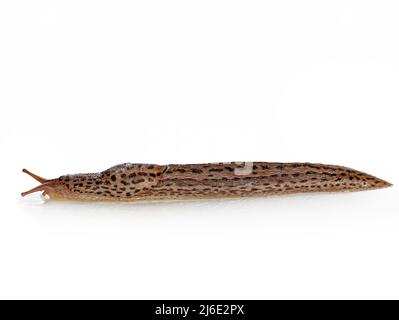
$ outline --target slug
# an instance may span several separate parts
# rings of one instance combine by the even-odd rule
[[[175,164],[167,165],[145,164],[135,164],[127,163],[115,166],[99,173],[65,175],[55,179],[45,179],[34,174],[25,169],[22,170],[42,184],[20,195],[24,196],[39,191],[51,199],[99,201],[124,201],[188,199],[199,199],[245,197],[291,194],[295,193],[360,191],[382,188],[392,186],[388,182],[363,172],[340,166],[308,163],[235,162],[237,163],[228,163],[188,164],[183,165]]]

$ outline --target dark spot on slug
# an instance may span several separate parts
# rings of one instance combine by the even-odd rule
[[[200,174],[204,172],[203,171],[199,169],[194,168],[190,170],[192,171],[191,172],[196,174]]]
[[[112,175],[111,178],[112,181],[116,181],[116,176],[114,175]]]
[[[310,168],[320,169],[320,166],[312,164],[311,164],[306,165]]]

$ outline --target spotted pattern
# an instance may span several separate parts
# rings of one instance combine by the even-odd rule
[[[385,181],[365,173],[344,167],[338,166],[308,163],[276,163],[254,162],[251,171],[243,170],[244,163],[220,163],[177,165],[133,164],[128,163],[116,166],[99,173],[66,175],[51,181],[51,185],[46,192],[51,198],[77,200],[111,200],[130,201],[211,198],[244,197],[311,192],[326,192],[355,191],[375,189],[391,185]]]

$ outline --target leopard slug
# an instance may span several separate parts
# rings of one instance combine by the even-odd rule
[[[22,170],[42,184],[20,195],[24,196],[39,191],[51,199],[101,201],[137,201],[144,200],[201,199],[263,196],[315,192],[336,192],[368,190],[388,187],[392,184],[373,176],[350,168],[340,166],[310,163],[235,162],[237,163],[178,164],[164,165],[127,163],[115,166],[99,173],[65,175],[55,179],[44,179],[24,169]]]

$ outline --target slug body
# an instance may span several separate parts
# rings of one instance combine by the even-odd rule
[[[99,173],[65,175],[55,179],[44,179],[24,169],[23,171],[42,183],[38,187],[23,193],[22,196],[35,192],[41,191],[51,199],[101,201],[124,201],[188,199],[247,197],[290,194],[295,193],[322,192],[337,192],[371,190],[391,186],[390,183],[365,173],[345,167],[321,164],[303,163],[237,162],[239,163],[219,163],[176,165],[135,164],[127,163],[115,166]]]

